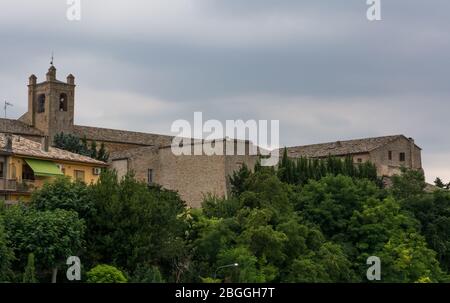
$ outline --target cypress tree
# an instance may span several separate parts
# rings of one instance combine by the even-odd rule
[[[23,283],[37,283],[37,281],[35,271],[35,258],[33,253],[30,253],[28,256],[27,264],[25,268],[25,271],[23,277]]]

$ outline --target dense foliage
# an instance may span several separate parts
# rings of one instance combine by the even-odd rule
[[[194,217],[192,246],[195,264],[192,279],[208,275],[208,271],[234,261],[240,263],[239,270],[232,268],[222,274],[223,279],[233,282],[353,282],[366,281],[366,261],[369,256],[379,256],[382,261],[382,279],[386,282],[444,281],[449,268],[443,261],[449,252],[443,251],[443,257],[437,254],[422,233],[421,223],[410,210],[402,207],[402,203],[367,179],[356,179],[346,176],[327,176],[318,181],[313,180],[303,187],[283,183],[269,170],[250,174],[245,183],[246,190],[237,196],[226,199],[211,199],[204,202],[202,211],[198,211]],[[450,194],[441,192],[433,195],[421,194],[433,200],[439,197],[450,203]],[[448,234],[439,234],[432,240],[448,241]]]
[[[392,178],[392,187],[384,189],[374,173],[372,164],[356,165],[351,170],[349,160],[326,159],[317,161],[291,160],[284,157],[278,170],[256,166],[254,170],[244,166],[230,178],[233,193],[227,198],[209,196],[205,198],[201,209],[188,209],[176,193],[137,181],[131,174],[119,180],[114,172],[105,171],[97,184],[86,185],[61,178],[34,193],[29,203],[8,208],[0,207],[0,281],[49,281],[50,273],[56,268],[65,269],[64,260],[72,254],[81,257],[83,270],[92,269],[81,277],[88,282],[136,282],[140,283],[185,282],[366,282],[367,258],[372,255],[381,258],[381,282],[448,282],[450,267],[450,192],[444,189],[429,193],[425,192],[426,186],[422,172],[404,170],[401,176]],[[65,281],[65,276],[61,274],[58,281]],[[318,166],[322,172],[314,172]]]
[[[324,159],[320,159],[316,158],[312,159],[302,157],[295,160],[288,158],[286,147],[277,172],[279,179],[283,182],[291,184],[298,184],[302,185],[306,184],[311,180],[319,180],[324,177],[330,175],[336,176],[341,175],[348,176],[354,178],[365,178],[378,183],[378,180],[376,166],[369,162],[358,163],[355,165],[353,158],[349,156],[342,159],[330,156]]]
[[[64,263],[67,256],[78,255],[83,247],[84,240],[85,226],[84,221],[79,219],[78,214],[74,211],[70,211],[59,209],[52,211],[39,211],[35,209],[18,205],[5,209],[2,214],[6,233],[6,239],[10,244],[15,256],[15,260],[12,268],[22,272],[27,263],[29,254],[33,253],[36,259],[36,265],[40,270],[43,275],[50,272],[55,275],[58,268]]]
[[[11,278],[11,263],[13,259],[13,254],[12,250],[9,246],[7,241],[5,232],[3,222],[2,216],[0,216],[0,283],[2,282],[9,281]],[[4,207],[3,206],[0,202],[0,208]]]
[[[106,150],[104,143],[101,143],[100,148],[97,148],[97,144],[96,141],[92,141],[90,145],[88,143],[86,137],[80,138],[74,135],[61,132],[61,133],[55,135],[53,141],[53,145],[58,148],[63,149],[75,153],[83,155],[88,156],[95,159],[106,162],[109,158],[109,154]]]

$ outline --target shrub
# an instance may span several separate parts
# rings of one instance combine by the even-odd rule
[[[87,272],[87,282],[90,283],[126,283],[127,280],[124,274],[120,270],[113,266],[107,265],[98,265]]]

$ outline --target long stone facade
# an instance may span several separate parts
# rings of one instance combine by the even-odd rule
[[[377,168],[377,174],[381,177],[388,177],[401,173],[401,167],[423,171],[421,157],[421,148],[415,144],[414,139],[405,137],[404,135],[397,135],[393,136],[387,136],[326,143],[303,146],[291,147],[287,148],[288,156],[294,158],[304,157],[311,158],[325,158],[329,156],[340,157],[344,157],[351,156],[355,164],[359,163],[370,162],[375,164]]]
[[[85,138],[89,141],[96,141],[98,146],[103,142],[110,153],[110,166],[117,170],[119,177],[132,170],[139,180],[154,184],[158,184],[168,189],[176,190],[190,207],[199,207],[205,195],[227,196],[230,192],[229,176],[243,165],[253,168],[259,157],[254,155],[249,155],[250,142],[223,139],[225,143],[244,144],[246,149],[244,155],[227,156],[223,155],[176,155],[171,151],[172,136],[78,125],[74,125],[75,105],[75,76],[68,75],[65,82],[57,80],[55,67],[51,66],[47,72],[45,81],[39,83],[36,76],[30,75],[28,86],[28,111],[17,120],[0,119],[0,132],[15,134],[40,143],[46,136],[51,142],[55,135],[62,132]],[[400,172],[401,166],[422,170],[421,155],[421,148],[416,145],[413,139],[398,135],[300,146],[287,148],[289,157],[324,158],[330,156],[340,157],[351,156],[355,163],[370,161],[376,165],[379,176],[391,176]]]
[[[198,155],[175,155],[172,151],[171,146],[151,147],[145,147],[113,152],[110,156],[111,166],[117,170],[119,177],[124,176],[127,172],[132,171],[139,180],[146,182],[160,185],[168,189],[177,191],[183,200],[187,202],[190,207],[200,207],[205,196],[211,195],[219,197],[226,197],[230,191],[230,186],[229,177],[232,173],[241,168],[244,164],[251,168],[255,166],[259,157],[255,155],[249,155],[249,142],[237,142],[233,140],[224,140],[224,144],[245,145],[245,155],[213,155],[209,156],[204,154]]]

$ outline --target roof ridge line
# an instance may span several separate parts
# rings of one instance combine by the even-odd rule
[[[397,135],[390,135],[373,137],[363,138],[354,139],[344,140],[339,140],[326,142],[320,143],[315,143],[303,145],[291,146],[286,146],[282,148],[287,148],[306,147],[322,145],[333,144],[338,142],[345,143],[345,142],[369,140],[373,139],[386,138],[390,137],[393,139],[397,138],[395,137],[400,137],[402,136],[406,137],[406,136],[399,134]]]

